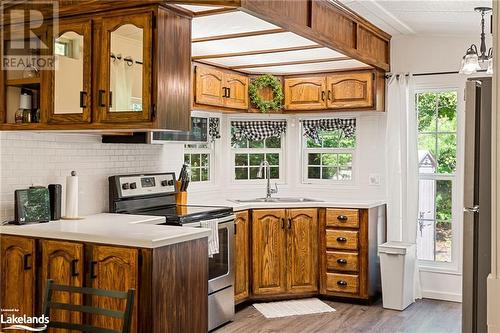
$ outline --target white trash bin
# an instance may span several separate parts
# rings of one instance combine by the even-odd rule
[[[391,241],[378,246],[378,250],[380,258],[381,269],[382,289],[383,307],[396,310],[403,310],[414,302],[414,271],[416,248],[414,243],[396,242]]]

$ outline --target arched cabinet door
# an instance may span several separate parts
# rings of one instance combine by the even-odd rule
[[[195,98],[195,102],[199,104],[211,105],[216,106],[223,106],[226,89],[224,87],[224,76],[223,72],[212,68],[205,67],[199,66],[195,66],[195,79],[196,85]]]
[[[102,31],[100,61],[100,70],[96,75],[99,82],[95,95],[95,103],[101,122],[146,122],[152,120],[152,113],[154,109],[152,102],[152,82],[153,12],[144,12],[132,15],[103,17],[102,22]]]
[[[92,25],[90,19],[82,20],[61,21],[59,25],[58,35],[53,37],[53,48],[55,63],[55,68],[52,74],[52,104],[49,109],[48,122],[54,124],[64,124],[87,123],[91,122],[91,112],[92,108],[91,101],[91,77],[92,39],[91,41]]]
[[[19,309],[19,313],[27,316],[31,316],[35,315],[36,265],[35,239],[4,235],[0,235],[0,251],[1,271],[2,277],[0,280],[0,303],[2,308],[7,309]]]
[[[235,284],[234,282],[235,298],[235,302],[241,302],[249,297],[249,226],[248,211],[242,211],[235,214],[235,253],[234,257],[235,263],[234,262],[235,270]]]
[[[327,81],[327,88],[328,86],[327,96],[328,108],[333,109],[346,109],[369,108],[374,107],[374,82],[375,78],[373,72],[352,72],[350,73],[339,73],[328,76]]]
[[[311,77],[306,77],[286,78],[284,81],[285,109],[288,110],[315,110],[326,109],[326,81],[324,76],[315,76]]]
[[[276,209],[262,210],[253,210],[252,217],[252,259],[253,281],[253,295],[264,295],[281,294],[286,291],[286,211],[283,209]]]
[[[225,83],[226,91],[225,106],[229,108],[242,109],[248,109],[248,89],[249,81],[248,77],[242,75],[225,73]]]

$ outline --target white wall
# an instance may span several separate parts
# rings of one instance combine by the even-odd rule
[[[391,42],[391,72],[396,73],[401,72],[422,73],[458,71],[460,65],[460,61],[466,50],[471,44],[479,42],[479,35],[471,36],[394,36]],[[456,236],[459,242],[454,244],[458,247],[457,252],[460,256],[459,261],[443,269],[428,267],[422,267],[420,273],[424,297],[457,301],[461,301],[462,243],[462,217],[460,213],[456,218],[458,228]],[[459,123],[463,116],[464,109],[463,96],[466,80],[472,76],[454,75],[439,75],[415,77],[416,88],[429,87],[456,87],[459,93]],[[461,207],[463,200],[463,185],[461,180],[463,176],[463,158],[458,163],[457,172],[459,179],[460,194],[455,204]],[[459,155],[463,147],[463,136],[459,136]],[[491,39],[487,38],[487,44],[491,47]],[[388,229],[391,228],[391,221],[388,221]],[[486,76],[483,72],[476,76]]]

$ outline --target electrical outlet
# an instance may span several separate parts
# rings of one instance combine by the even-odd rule
[[[380,174],[369,174],[369,185],[380,185]]]

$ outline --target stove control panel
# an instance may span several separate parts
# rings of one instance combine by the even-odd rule
[[[110,183],[117,189],[116,193],[122,198],[148,195],[155,194],[168,194],[175,193],[175,173],[162,173],[160,174],[125,175],[123,176],[114,176],[110,178]]]

